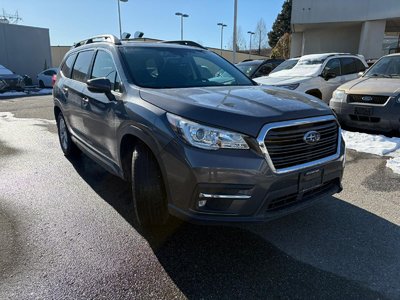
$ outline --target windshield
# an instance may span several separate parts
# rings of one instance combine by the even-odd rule
[[[364,76],[371,77],[383,77],[387,78],[400,77],[400,56],[386,56],[388,57],[384,57],[377,62],[366,72]]]
[[[231,64],[217,55],[211,52],[199,49],[156,47],[124,47],[120,50],[125,61],[132,79],[136,85],[148,88],[177,88],[194,87],[217,86],[239,86],[254,85],[252,81]]]
[[[300,59],[291,59],[283,62],[274,69],[272,70],[270,74],[273,73],[283,70],[287,70],[291,69],[296,65],[299,60]]]
[[[4,67],[0,65],[0,75],[13,75],[13,72]]]
[[[240,69],[243,73],[250,77],[254,74],[259,65],[260,64],[237,64],[236,67]]]
[[[271,77],[308,77],[317,76],[320,74],[322,66],[324,60],[320,59],[310,59],[306,58],[308,59],[300,59],[294,67],[290,69],[286,69],[279,71],[277,71],[269,75]]]

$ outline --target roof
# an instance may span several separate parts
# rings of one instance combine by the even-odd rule
[[[354,54],[346,53],[322,53],[320,54],[314,54],[304,55],[300,58],[301,60],[306,59],[314,60],[316,59],[320,59],[322,60],[332,56],[347,55],[352,55]]]

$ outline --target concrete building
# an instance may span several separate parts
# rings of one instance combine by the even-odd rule
[[[371,59],[378,58],[390,52],[396,52],[400,50],[400,0],[293,0],[292,14],[291,18],[292,28],[291,58],[307,54],[329,52],[343,52],[358,53],[364,55],[366,59]]]
[[[36,77],[39,72],[43,71],[45,66],[50,67],[52,66],[52,61],[50,47],[49,29],[25,26],[4,23],[0,23],[0,64],[20,75],[27,75],[31,77],[34,83],[36,83]]]

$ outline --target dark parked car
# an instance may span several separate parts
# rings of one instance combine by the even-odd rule
[[[400,96],[399,92],[400,82],[400,53],[385,56],[380,59],[359,78],[342,85],[334,92],[330,104],[331,108],[336,112],[341,123],[348,126],[358,128],[376,131],[388,132],[393,131],[400,132]]]
[[[236,64],[237,69],[238,68],[246,75],[250,78],[255,78],[263,76],[266,76],[279,65],[286,60],[282,59],[268,59],[266,60],[250,60],[246,61]]]
[[[82,151],[112,173],[130,182],[132,187],[134,216],[141,225],[155,225],[164,223],[170,214],[192,221],[209,222],[240,222],[269,220],[299,210],[324,197],[341,191],[341,182],[344,165],[344,146],[338,122],[328,106],[308,95],[277,88],[262,88],[254,83],[230,63],[210,51],[196,47],[161,43],[145,43],[120,40],[113,36],[102,36],[80,42],[65,55],[54,88],[54,111],[57,122],[61,147],[66,156],[75,155]]]
[[[0,66],[0,93],[6,92],[9,91],[24,91],[25,86],[24,79],[22,76],[16,74],[10,70],[1,65]]]

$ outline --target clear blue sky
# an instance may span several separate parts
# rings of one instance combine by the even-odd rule
[[[177,11],[189,14],[189,18],[184,19],[184,38],[198,42],[206,46],[219,48],[220,42],[220,32],[217,23],[222,21],[229,26],[225,28],[224,47],[228,45],[233,31],[233,0],[130,0],[126,3],[121,2],[121,11],[123,30],[132,33],[139,30],[144,32],[146,37],[169,40],[180,39],[180,19],[174,15]],[[0,0],[0,10],[5,9],[7,13],[14,13],[17,9],[23,20],[18,24],[49,28],[51,45],[71,45],[76,41],[95,35],[105,33],[112,33],[119,36],[117,5],[117,0]],[[284,0],[238,0],[238,24],[242,29],[243,33],[254,29],[258,20],[263,18],[269,31],[277,15],[280,11]],[[249,36],[246,34],[246,42]]]

